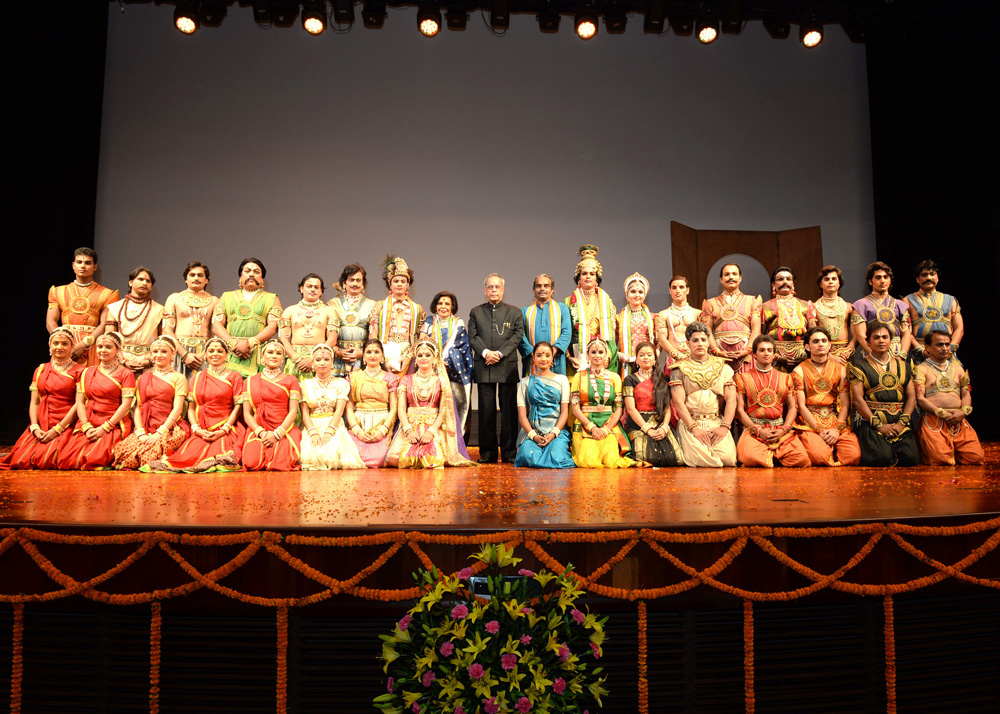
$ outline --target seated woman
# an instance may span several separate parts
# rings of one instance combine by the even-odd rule
[[[381,342],[376,339],[368,339],[363,348],[364,369],[353,371],[350,377],[350,399],[346,404],[347,420],[352,438],[366,467],[378,468],[384,465],[389,448],[390,438],[396,418],[397,404],[396,390],[399,381],[397,376],[384,370],[384,356]]]
[[[300,400],[299,384],[297,378],[282,371],[285,355],[281,343],[276,339],[271,339],[262,346],[263,371],[246,379],[243,400],[243,414],[247,429],[243,450],[243,466],[248,471],[290,471],[299,469],[301,434],[299,429],[294,425]]]
[[[212,337],[205,344],[204,352],[208,369],[192,373],[188,390],[188,419],[191,425],[191,435],[171,456],[149,463],[149,469],[153,471],[180,472],[230,472],[239,470],[245,433],[245,429],[240,418],[242,410],[240,403],[245,384],[241,375],[228,367],[229,349],[225,341],[218,337]]]
[[[473,363],[473,356],[467,332],[463,320],[454,316],[458,309],[457,298],[450,292],[441,292],[435,295],[430,305],[430,314],[426,319],[421,329],[422,333],[434,339],[438,346],[450,381],[452,394],[457,413],[458,430],[460,434],[464,429],[470,405]]]
[[[637,371],[626,377],[623,383],[624,405],[627,418],[626,431],[632,444],[635,458],[655,466],[683,466],[684,462],[679,443],[669,425],[670,413],[670,387],[667,378],[655,368],[657,360],[653,343],[643,342],[636,346],[636,361]]]
[[[119,363],[118,358],[124,340],[118,332],[105,332],[96,339],[93,348],[99,361],[97,365],[86,368],[80,377],[77,387],[76,409],[79,424],[57,458],[57,469],[102,469],[111,467],[114,459],[113,449],[132,431],[132,420],[128,418],[135,395],[135,378],[132,371]]]
[[[622,394],[620,377],[607,369],[608,349],[603,339],[595,338],[587,346],[588,369],[575,374],[570,382],[570,395],[571,411],[574,418],[572,441],[572,458],[577,466],[583,468],[627,468],[636,465],[635,461],[627,456],[630,451],[630,445],[619,423],[622,415]]]
[[[401,468],[441,468],[445,466],[474,466],[472,462],[460,455],[458,449],[455,414],[450,385],[436,342],[423,336],[417,343],[415,352],[416,372],[402,376],[397,389],[398,399],[397,414],[401,426],[390,446],[386,465]]]
[[[521,380],[517,394],[518,420],[521,428],[518,438],[515,466],[538,468],[573,468],[575,464],[570,452],[570,439],[565,427],[568,420],[570,392],[569,382],[565,376],[552,371],[554,352],[552,345],[546,341],[538,341],[532,354],[533,373]]]
[[[325,343],[319,343],[309,351],[315,377],[300,382],[302,420],[306,434],[302,442],[301,469],[306,470],[363,469],[365,465],[344,424],[343,417],[350,390],[350,383],[345,379],[331,375],[335,357],[333,349]]]
[[[137,385],[137,407],[133,412],[134,432],[114,448],[114,468],[121,470],[150,470],[148,464],[172,453],[190,436],[190,428],[182,416],[187,395],[187,381],[182,374],[173,369],[178,343],[172,336],[163,335],[151,343],[149,355],[154,366],[139,377]]]
[[[0,470],[55,469],[57,456],[73,434],[69,428],[77,419],[75,404],[77,383],[84,368],[72,361],[73,333],[64,327],[58,327],[50,334],[49,341],[50,361],[39,365],[35,370],[30,387],[29,426],[17,441],[11,451],[0,456]]]

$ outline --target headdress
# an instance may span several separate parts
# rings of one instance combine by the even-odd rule
[[[280,341],[277,337],[273,337],[260,345],[260,354],[262,355],[268,346],[272,344],[277,345],[284,353],[284,347]]]
[[[436,341],[430,335],[421,335],[416,342],[414,349],[414,356],[420,347],[425,346],[432,349],[436,358],[440,356],[440,348]]]
[[[593,245],[588,244],[580,247],[577,251],[581,258],[576,267],[575,276],[578,278],[584,267],[595,267],[598,277],[603,277],[603,270],[601,264],[597,261],[598,247]]]
[[[320,342],[313,346],[310,351],[310,357],[313,358],[317,351],[322,350],[328,351],[331,355],[331,358],[335,356],[334,350],[331,346],[324,342]]]
[[[179,344],[174,336],[168,335],[160,335],[150,344],[150,348],[157,344],[164,344],[171,350],[176,353],[179,348]]]
[[[402,258],[388,254],[383,262],[383,276],[386,283],[390,283],[393,278],[400,275],[404,276],[412,283],[413,273]]]
[[[643,286],[648,295],[649,289],[649,281],[643,276],[636,272],[627,278],[624,283],[624,290],[627,294],[629,286],[636,281]]]
[[[53,330],[49,337],[48,342],[51,347],[52,338],[59,334],[66,336],[70,339],[71,345],[74,341],[74,336],[73,332],[66,327],[60,326]]]
[[[124,343],[124,338],[119,332],[113,331],[106,331],[95,339],[95,343],[102,338],[106,337],[110,339],[115,343],[117,348],[121,349]]]
[[[213,336],[206,341],[204,345],[204,349],[206,352],[210,344],[216,343],[220,345],[228,353],[232,353],[227,343],[221,338],[217,336]]]

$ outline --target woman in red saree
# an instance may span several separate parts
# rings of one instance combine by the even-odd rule
[[[243,448],[243,466],[248,471],[286,471],[299,470],[301,435],[300,431],[294,424],[300,399],[299,382],[293,375],[283,373],[284,351],[279,340],[270,340],[262,346],[264,370],[247,378],[243,399],[243,414],[247,427],[246,438]]]
[[[133,413],[135,431],[114,448],[114,468],[121,470],[150,470],[148,464],[170,454],[190,436],[190,428],[182,418],[184,404],[187,393],[187,381],[181,373],[175,371],[173,367],[178,344],[175,337],[164,335],[151,342],[150,351],[153,367],[139,377],[137,387],[137,407]]]
[[[172,454],[149,464],[149,470],[169,472],[221,472],[238,471],[246,431],[239,418],[242,412],[241,400],[245,384],[241,375],[228,367],[229,348],[221,338],[213,337],[206,342],[205,355],[208,365],[207,369],[195,372],[190,379],[188,393],[188,420],[191,425],[192,435]]]
[[[64,327],[58,327],[51,334],[49,340],[50,362],[39,365],[35,370],[30,387],[29,426],[14,445],[12,451],[0,456],[0,470],[56,469],[56,458],[73,433],[69,428],[77,418],[75,407],[76,387],[84,368],[72,361],[73,333]]]
[[[116,332],[106,332],[97,338],[93,348],[99,361],[97,365],[86,368],[81,375],[77,386],[76,409],[78,417],[78,425],[56,459],[56,468],[92,470],[109,468],[114,460],[113,448],[131,433],[132,423],[128,417],[135,395],[135,379],[132,371],[120,364],[117,359],[124,339]]]

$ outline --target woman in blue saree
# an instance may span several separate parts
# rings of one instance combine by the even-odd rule
[[[551,371],[554,353],[551,343],[541,341],[536,344],[532,356],[533,372],[521,380],[517,394],[518,418],[521,429],[517,443],[518,447],[515,466],[538,468],[574,468],[575,464],[571,456],[569,433],[565,429],[568,418],[570,393],[569,384],[566,376]]]

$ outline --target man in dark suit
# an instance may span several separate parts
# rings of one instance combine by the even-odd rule
[[[504,278],[494,273],[487,277],[484,291],[488,302],[472,308],[467,328],[474,355],[474,379],[478,386],[479,435],[480,463],[496,462],[498,457],[496,422],[497,393],[499,388],[501,423],[499,453],[504,463],[513,463],[516,455],[517,414],[516,395],[518,380],[518,348],[523,334],[523,320],[521,310],[503,302]]]

